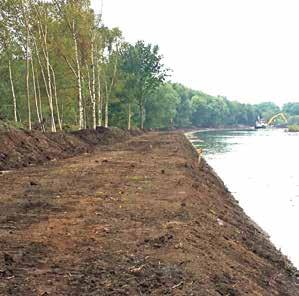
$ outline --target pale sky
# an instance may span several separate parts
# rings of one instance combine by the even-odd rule
[[[140,40],[159,45],[161,53],[165,56],[164,63],[173,70],[172,79],[194,89],[201,90],[213,95],[223,95],[242,102],[255,103],[265,101],[273,101],[280,105],[288,101],[294,101],[299,102],[299,0],[186,0],[182,1],[174,0],[104,0],[103,11],[104,23],[110,27],[118,26],[122,31],[126,40],[132,42]],[[100,7],[101,0],[93,0],[93,7],[98,11]]]

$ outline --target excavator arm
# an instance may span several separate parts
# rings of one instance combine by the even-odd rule
[[[285,114],[281,112],[282,113],[279,113],[270,118],[267,124],[270,125],[274,122],[275,119],[279,117],[283,119],[285,122],[285,123],[289,123],[288,122],[287,118]]]

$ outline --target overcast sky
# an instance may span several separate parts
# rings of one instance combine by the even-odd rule
[[[271,100],[281,105],[288,101],[299,101],[299,0],[293,0],[138,0],[104,0],[103,11],[103,18],[106,25],[120,27],[126,40],[133,42],[141,39],[151,43],[158,44],[161,52],[165,58],[164,63],[173,70],[172,80],[186,85],[195,89],[204,91],[213,95],[224,95],[231,99],[252,103]],[[93,0],[93,7],[98,11],[100,7],[100,0]]]

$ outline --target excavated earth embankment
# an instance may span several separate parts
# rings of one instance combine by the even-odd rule
[[[6,170],[31,166],[38,164],[42,164],[48,161],[54,161],[58,159],[62,159],[81,154],[93,151],[97,145],[111,145],[111,144],[124,141],[131,136],[141,135],[139,134],[143,133],[139,130],[128,131],[116,128],[111,128],[97,127],[96,131],[92,129],[71,132],[43,133],[39,131],[31,131],[12,129],[0,130],[0,170]]]
[[[3,173],[0,178],[0,295],[81,295],[202,295],[239,295],[262,296],[285,295],[294,296],[299,295],[299,288],[296,284],[296,270],[290,263],[270,242],[246,215],[222,182],[203,159],[199,163],[197,152],[181,133],[149,133],[108,145],[99,145],[81,155],[61,160],[46,162],[41,166],[33,166]]]

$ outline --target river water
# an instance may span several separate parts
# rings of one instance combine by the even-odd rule
[[[272,242],[299,268],[299,237],[298,233],[299,225],[299,133],[289,133],[281,129],[264,129],[266,130],[248,131],[213,131],[193,133],[191,140],[195,146],[203,148],[205,157],[208,162],[222,179],[228,188],[233,194],[247,214],[269,234]]]

